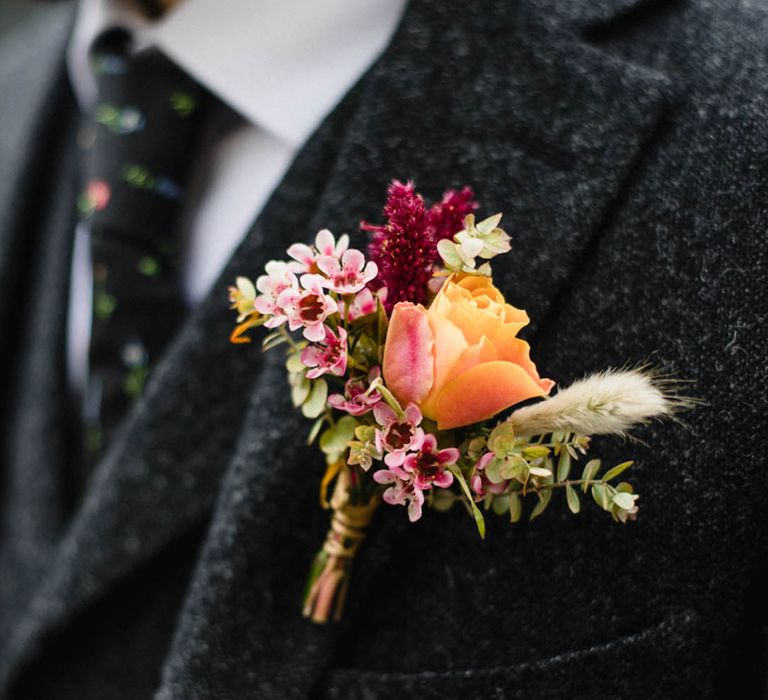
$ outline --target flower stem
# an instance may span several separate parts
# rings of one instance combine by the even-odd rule
[[[286,330],[284,326],[280,326],[279,331],[283,336],[291,347],[296,353],[300,352],[300,349],[295,341],[288,331]]]
[[[569,485],[573,487],[581,487],[586,485],[588,487],[599,484],[601,485],[605,485],[609,482],[601,479],[591,479],[587,480],[581,479],[576,480],[569,480],[538,485],[534,484],[532,485],[526,484],[520,494],[525,495],[528,493],[535,493],[540,491],[551,490],[558,488],[565,488]]]
[[[404,417],[405,414],[399,402],[384,384],[380,377],[370,384],[369,391],[377,390],[388,405],[397,413],[400,418]]]

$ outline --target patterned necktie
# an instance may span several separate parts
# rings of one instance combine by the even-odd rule
[[[90,232],[93,273],[93,307],[88,379],[84,399],[85,448],[91,464],[106,445],[132,403],[141,393],[151,368],[178,327],[185,313],[178,281],[177,221],[202,106],[208,99],[203,89],[155,50],[131,54],[129,36],[119,29],[104,34],[95,42],[91,58],[99,99],[90,120],[90,141],[84,153],[85,187],[77,206]]]

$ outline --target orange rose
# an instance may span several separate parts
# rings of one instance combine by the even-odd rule
[[[529,359],[529,344],[515,336],[529,321],[527,314],[507,303],[488,277],[456,274],[447,280],[428,309],[408,302],[398,303],[393,310],[384,351],[383,372],[386,385],[403,405],[412,402],[418,405],[425,416],[437,421],[439,429],[457,428],[488,419],[505,409],[527,399],[548,394],[555,382],[539,378],[535,364]]]

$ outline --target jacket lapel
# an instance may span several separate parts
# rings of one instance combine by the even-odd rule
[[[267,413],[257,430],[245,423],[248,401],[265,403],[280,387],[258,383],[264,360],[256,348],[235,348],[227,342],[233,319],[226,309],[226,285],[238,274],[256,275],[268,259],[283,257],[287,244],[326,225],[337,230],[360,219],[377,220],[387,183],[392,177],[413,178],[428,196],[439,196],[443,187],[466,183],[474,185],[487,213],[505,211],[505,225],[515,238],[514,268],[497,271],[511,301],[525,305],[540,320],[608,212],[643,145],[651,138],[671,93],[664,77],[616,59],[585,43],[573,16],[534,4],[506,9],[510,16],[478,17],[469,5],[463,13],[438,2],[412,2],[394,39],[382,58],[308,143],[205,302],[187,324],[149,383],[146,395],[95,474],[81,508],[36,597],[29,620],[10,642],[18,663],[38,647],[46,632],[62,624],[211,511],[230,463],[270,482],[279,479],[264,461],[251,459],[263,445],[294,437],[283,434],[284,414]],[[281,487],[270,491],[271,507],[262,511],[247,509],[247,540],[268,542],[277,536],[270,517],[293,497],[287,469]],[[219,504],[236,520],[240,511],[225,492]],[[320,475],[315,473],[305,484],[313,502]],[[306,672],[308,678],[323,664],[321,654]],[[263,620],[277,621],[266,599]],[[477,45],[477,36],[489,37],[486,44]],[[279,638],[282,630],[270,629],[270,636]],[[469,33],[461,22],[476,24]],[[309,562],[311,550],[300,554]]]
[[[67,3],[60,3],[36,14],[29,14],[22,21],[23,29],[0,36],[0,83],[4,95],[0,103],[0,191],[0,291],[5,299],[17,288],[17,276],[13,274],[23,248],[19,241],[28,229],[29,210],[25,205],[34,199],[36,181],[43,174],[53,112],[63,92],[63,53],[70,31],[73,7]],[[0,315],[0,332],[4,338],[5,317]],[[9,304],[0,307],[0,314],[8,312]]]
[[[60,168],[54,158],[63,158],[54,135],[68,125],[70,113],[64,74],[63,50],[70,32],[72,9],[66,2],[26,15],[21,21],[22,29],[2,36],[0,44],[0,87],[3,97],[0,103],[0,263],[0,336],[0,412],[19,412],[10,389],[17,385],[14,362],[24,354],[20,329],[32,315],[30,311],[32,288],[37,270],[46,266],[40,236],[53,217],[47,215],[53,207],[44,207],[38,198],[52,179],[67,172],[66,165]],[[60,315],[49,314],[48,327],[55,326]],[[60,264],[66,275],[66,259]],[[57,118],[59,130],[52,128]],[[55,308],[61,308],[59,296]]]
[[[13,32],[3,33],[0,48],[0,211],[0,317],[0,421],[4,427],[0,439],[0,572],[0,637],[5,643],[8,629],[26,601],[63,528],[71,506],[66,422],[67,418],[63,351],[66,315],[61,299],[66,299],[75,195],[73,169],[74,122],[71,97],[63,80],[63,50],[69,34],[72,8],[64,3],[29,10]],[[54,195],[43,202],[42,197],[53,190]]]

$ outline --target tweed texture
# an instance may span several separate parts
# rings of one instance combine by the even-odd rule
[[[305,698],[764,698],[766,682],[766,482],[766,332],[768,102],[766,93],[768,8],[763,3],[707,0],[653,2],[524,0],[497,3],[481,14],[472,3],[411,1],[393,43],[304,149],[205,303],[185,326],[149,385],[145,397],[99,466],[85,494],[45,537],[24,539],[25,556],[12,559],[11,579],[40,585],[12,587],[0,610],[6,632],[0,650],[6,698]],[[574,518],[557,502],[533,525],[492,521],[483,543],[464,512],[430,513],[412,526],[398,509],[381,509],[356,564],[345,622],[333,627],[314,627],[298,615],[305,572],[329,518],[316,505],[322,458],[302,443],[306,422],[290,408],[280,358],[229,345],[224,286],[237,273],[253,274],[297,237],[308,240],[321,225],[339,232],[361,219],[375,220],[388,179],[412,177],[428,196],[438,196],[444,187],[471,183],[488,213],[504,210],[514,249],[496,271],[508,301],[528,309],[534,321],[528,333],[541,372],[566,384],[587,371],[647,358],[696,381],[692,391],[709,403],[687,417],[687,426],[653,425],[638,434],[652,445],[601,443],[595,447],[610,460],[634,454],[642,508],[639,522],[620,528],[591,508]],[[3,434],[3,507],[28,514],[10,533],[28,533],[57,494],[43,495],[19,476],[31,459],[18,433],[38,424],[27,406]],[[20,337],[11,375],[35,361],[22,353],[36,343],[33,321],[8,314],[2,337]],[[17,251],[25,234],[55,241],[55,223],[17,217],[3,250]],[[34,434],[50,455],[61,452],[59,430]],[[2,390],[4,405],[11,413],[28,392]],[[20,168],[43,156],[28,149],[15,155]],[[59,122],[48,127],[60,140],[69,136]],[[44,284],[28,282],[30,304]],[[50,202],[59,188],[54,181],[45,190]]]

